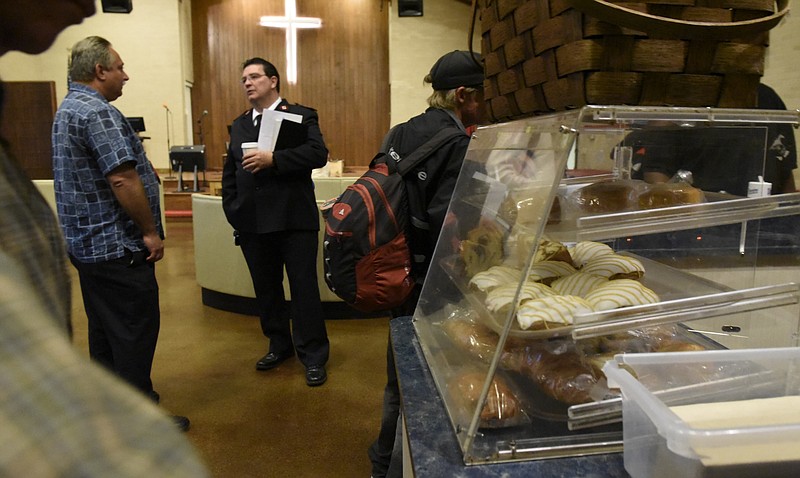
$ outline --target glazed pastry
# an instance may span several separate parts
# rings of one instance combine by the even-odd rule
[[[573,274],[578,271],[573,266],[568,263],[560,261],[545,261],[533,263],[528,273],[528,281],[541,282],[548,285],[558,278]]]
[[[586,263],[595,258],[605,255],[614,254],[614,252],[612,248],[606,244],[598,242],[586,241],[579,242],[569,249],[574,265],[579,268],[583,267]]]
[[[522,276],[522,272],[520,270],[505,266],[500,265],[493,266],[486,270],[475,274],[469,282],[469,285],[483,292],[487,292],[492,289],[498,286],[511,283],[518,284]]]
[[[503,232],[498,226],[490,223],[486,223],[481,225],[467,233],[467,238],[460,243],[460,254],[465,266],[466,274],[470,277],[495,265],[499,265],[503,259]]]
[[[560,242],[551,240],[543,237],[540,241],[534,257],[534,262],[551,261],[558,261],[573,265],[573,261],[567,247]]]
[[[518,282],[497,287],[491,290],[487,295],[485,302],[487,309],[491,312],[507,311],[512,304],[517,292]],[[520,304],[528,300],[557,295],[549,286],[540,283],[530,282],[526,282],[523,286],[518,299]]]
[[[530,259],[530,255],[533,250],[535,245],[534,238],[535,236],[523,230],[517,230],[509,236],[509,241],[507,245],[507,249],[513,252],[512,257],[514,257],[519,267],[524,267]],[[551,261],[561,261],[573,265],[573,262],[568,249],[565,245],[557,241],[553,241],[547,238],[542,238],[536,248],[533,259],[534,262]]]
[[[536,330],[563,327],[573,324],[574,315],[594,312],[591,305],[582,298],[575,296],[567,296],[555,295],[547,297],[529,300],[522,303],[517,311],[516,317],[521,329],[526,330],[531,329]]]
[[[637,279],[642,277],[645,271],[643,265],[639,260],[629,256],[625,256],[617,254],[607,254],[592,259],[583,266],[581,271],[587,273],[605,277],[611,280],[624,278],[631,279]]]
[[[549,285],[560,295],[571,295],[585,298],[587,294],[595,288],[608,282],[607,278],[579,271],[570,275],[558,278]]]
[[[620,279],[607,282],[592,290],[585,298],[588,303],[597,311],[609,310],[632,306],[656,303],[660,300],[656,293],[635,280],[629,279]]]

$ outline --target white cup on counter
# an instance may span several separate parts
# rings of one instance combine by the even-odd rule
[[[759,181],[750,181],[748,184],[747,197],[763,197],[770,196],[771,194],[772,183],[763,181],[763,177],[759,177]]]

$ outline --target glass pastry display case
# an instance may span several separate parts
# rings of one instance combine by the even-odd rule
[[[602,366],[619,353],[696,351],[797,346],[800,335],[800,193],[769,194],[770,182],[777,193],[787,179],[779,171],[792,169],[786,150],[780,149],[798,121],[798,111],[646,107],[590,107],[480,128],[472,138],[413,320],[414,328],[437,388],[445,404],[466,464],[551,458],[621,451],[622,441],[619,391],[607,386]]]

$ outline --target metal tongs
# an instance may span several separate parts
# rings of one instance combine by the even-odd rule
[[[711,380],[705,382],[675,387],[657,391],[652,394],[670,406],[674,406],[695,403],[699,401],[718,401],[722,399],[730,399],[755,398],[759,396],[766,396],[785,387],[786,377],[773,371],[760,371],[742,375]],[[614,397],[604,400],[571,406],[568,410],[568,427],[571,431],[622,422],[622,397]]]

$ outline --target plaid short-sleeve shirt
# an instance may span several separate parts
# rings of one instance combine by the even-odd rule
[[[145,189],[155,224],[162,235],[158,181],[153,168],[146,156],[140,140],[123,114],[94,89],[79,83],[71,83],[67,95],[56,113],[52,133],[54,179],[58,215],[70,255],[83,262],[99,262],[121,258],[127,250],[136,251],[145,250],[141,232],[116,199],[105,176],[126,162],[133,162]]]

